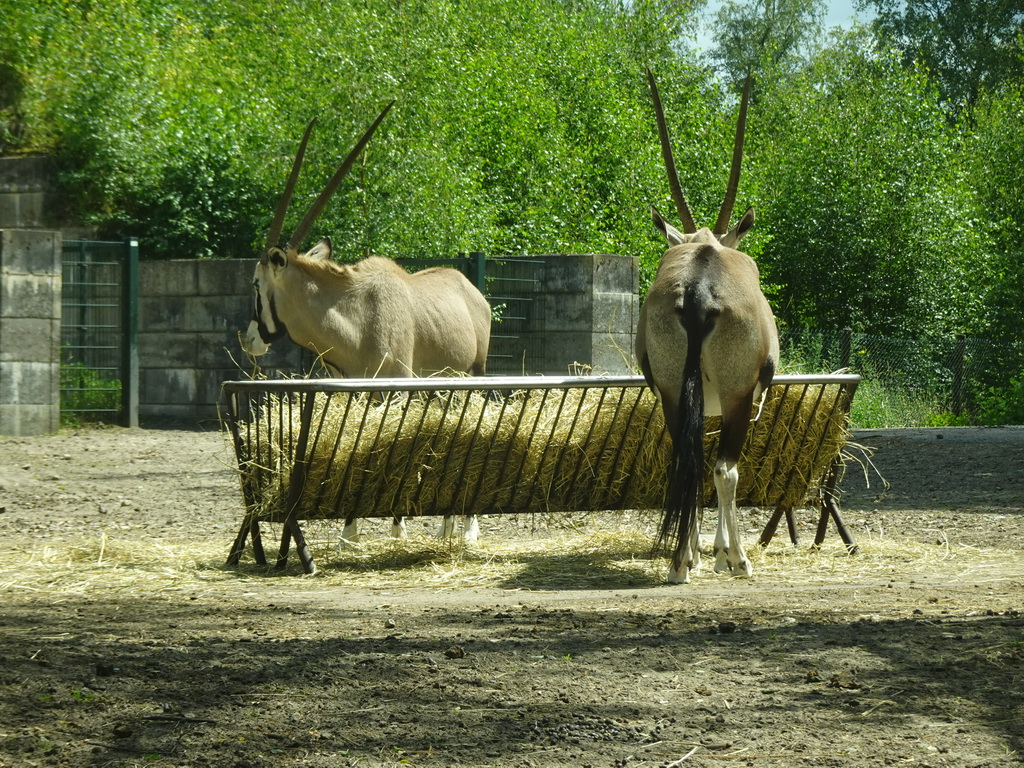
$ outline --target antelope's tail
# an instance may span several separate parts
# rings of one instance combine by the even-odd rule
[[[705,409],[701,362],[702,342],[713,326],[714,318],[701,311],[698,302],[688,301],[679,312],[679,318],[687,337],[687,352],[684,365],[679,406],[669,426],[672,445],[665,510],[658,539],[658,547],[677,553],[697,528],[701,503],[704,468],[704,443]]]

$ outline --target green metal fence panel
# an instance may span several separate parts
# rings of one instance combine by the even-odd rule
[[[61,346],[61,415],[84,421],[101,421],[133,426],[138,425],[138,243],[134,238],[118,242],[82,240],[65,240],[63,248]]]
[[[995,341],[960,334],[943,337],[905,338],[862,333],[848,329],[815,329],[788,327],[781,335],[783,372],[826,373],[842,369],[863,376],[853,417],[855,426],[871,428],[947,426],[953,424],[1012,423],[998,413],[999,398],[1015,398],[1015,381],[1024,374],[1024,343],[1017,341]]]
[[[539,291],[543,283],[544,260],[539,258],[486,256],[483,252],[477,251],[447,259],[395,259],[400,264],[411,271],[443,266],[459,269],[478,287],[488,300],[492,309],[492,323],[490,347],[487,362],[487,373],[513,375],[542,372],[544,362],[542,341],[537,329],[543,328],[544,304],[539,299]]]

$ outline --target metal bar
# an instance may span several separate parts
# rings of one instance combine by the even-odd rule
[[[597,454],[597,457],[599,462],[603,459],[609,443],[613,430],[609,429],[606,433],[600,449]],[[619,388],[619,396],[615,406],[615,410],[610,423],[614,424],[617,421],[622,407],[624,388]],[[587,498],[588,502],[588,508],[593,508],[595,499],[594,490],[600,490],[595,483]]]
[[[296,509],[303,492],[307,475],[309,458],[307,452],[309,434],[316,397],[315,393],[303,398],[300,420],[300,427],[290,479],[287,499],[285,503],[286,513],[283,529],[283,537],[277,565],[280,569],[286,564],[288,552],[288,539],[294,539],[299,558],[306,573],[313,574],[316,570],[313,559],[297,521]]]
[[[473,508],[485,508],[478,504],[483,483],[491,458],[495,453],[491,446],[487,446],[481,471],[478,478],[475,490],[472,495]],[[501,409],[498,415],[497,424],[495,432],[500,434],[501,425],[503,424],[507,407],[510,401],[510,397],[504,397],[502,401]],[[493,490],[493,495],[496,495],[497,491]]]
[[[522,477],[530,452],[539,422],[549,393],[552,389],[543,389],[541,392],[541,401],[539,406],[531,428],[529,437],[526,441],[526,447],[512,486],[512,493],[509,499],[509,505],[512,506],[516,498]],[[525,401],[523,410],[525,412]]]
[[[423,378],[305,379],[294,379],[227,381],[222,386],[230,392],[236,390],[261,392],[363,392],[368,390],[378,392],[412,391],[425,392],[480,389],[505,391],[560,388],[645,387],[646,383],[642,376],[619,376],[568,377],[556,376],[497,376],[440,378],[428,377]],[[789,375],[777,375],[773,380],[772,385],[834,383],[838,384],[860,382],[860,376],[856,374]]]
[[[409,477],[418,448],[417,444],[424,432],[423,428],[428,414],[429,405],[429,401],[425,401],[422,409],[418,426],[414,433],[414,438],[410,447],[409,454],[397,488],[395,497],[396,499],[399,489],[404,490],[406,482]],[[412,402],[412,393],[410,393],[409,402]]]
[[[121,426],[138,427],[139,389],[138,316],[139,288],[139,246],[137,238],[127,238],[124,245],[124,257],[122,267],[122,275],[123,285],[121,289],[122,303],[121,376]]]
[[[536,472],[533,473],[533,481],[527,494],[528,504],[534,498],[534,494],[539,488],[542,476],[542,471],[548,457],[551,441],[562,415],[568,390],[561,390],[562,395],[558,403],[555,415],[551,422],[551,427],[543,444]],[[540,489],[540,500],[546,503],[550,497],[550,486],[546,489]],[[552,475],[552,483],[556,476]],[[539,411],[538,420],[541,414]]]

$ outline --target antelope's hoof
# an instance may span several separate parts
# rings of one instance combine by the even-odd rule
[[[668,583],[673,584],[688,584],[690,581],[690,570],[686,565],[678,568],[670,567],[667,579]]]

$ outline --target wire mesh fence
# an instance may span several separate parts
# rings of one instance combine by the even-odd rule
[[[842,369],[861,375],[862,381],[852,413],[853,426],[864,428],[941,426],[983,424],[1024,424],[1024,343],[996,341],[963,335],[944,338],[911,339],[860,333],[847,329],[822,330],[790,327],[781,332],[782,371],[786,373],[826,373]]]

